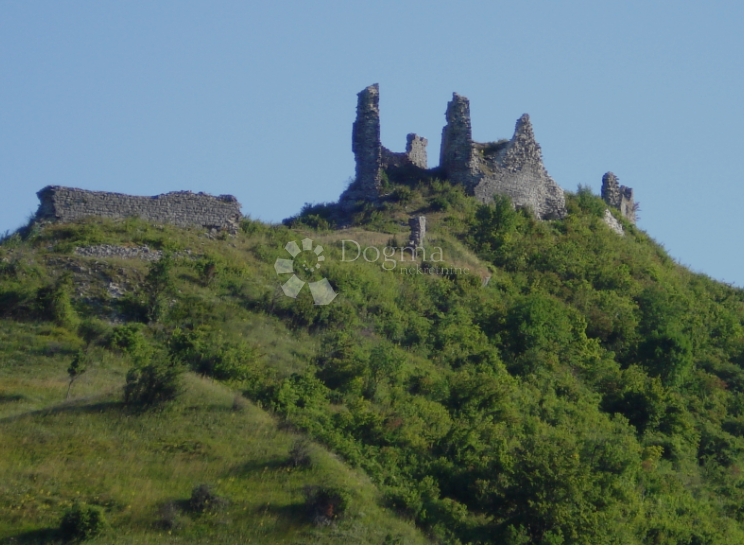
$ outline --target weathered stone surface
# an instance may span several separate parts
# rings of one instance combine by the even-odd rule
[[[409,225],[411,229],[410,244],[414,247],[423,247],[424,245],[426,234],[426,216],[418,216],[410,219],[409,221]]]
[[[632,188],[619,185],[619,181],[616,175],[611,172],[606,172],[602,179],[602,188],[601,192],[602,198],[607,204],[618,209],[624,217],[633,223],[636,221],[636,208],[634,200]]]
[[[398,168],[411,165],[424,169],[427,169],[427,153],[426,148],[428,140],[413,133],[409,133],[407,137],[406,151],[401,153],[393,152],[384,146],[381,147],[381,165],[382,169]]]
[[[408,133],[407,138],[406,153],[411,163],[416,166],[423,169],[427,169],[428,165],[427,152],[426,148],[428,143],[427,139],[419,136],[414,133]]]
[[[453,99],[448,104],[446,112],[446,119],[447,123],[443,129],[440,151],[440,166],[452,182],[463,184],[471,191],[478,182],[478,170],[476,164],[472,135],[469,100],[465,97],[453,92]]]
[[[479,143],[472,141],[469,100],[455,92],[446,112],[447,125],[443,129],[440,163],[447,176],[454,182],[463,184],[470,193],[483,202],[490,202],[496,194],[508,195],[516,207],[529,207],[539,219],[557,219],[566,216],[565,198],[563,191],[549,175],[542,162],[541,148],[535,139],[529,116],[525,114],[517,121],[514,134],[510,141]]]
[[[189,191],[174,192],[152,197],[133,196],[116,193],[93,191],[57,186],[48,186],[36,193],[41,201],[36,217],[41,220],[68,222],[90,216],[114,218],[139,217],[144,220],[161,223],[168,223],[181,227],[198,226],[236,232],[241,218],[240,205],[234,196],[226,195],[216,197],[202,193],[195,194]]]
[[[352,150],[355,156],[356,164],[356,188],[360,195],[374,198],[378,196],[381,182],[382,150],[380,137],[379,96],[379,84],[374,84],[358,93],[357,114],[353,127],[352,138]]]
[[[622,226],[618,220],[613,216],[609,209],[605,209],[604,213],[603,220],[608,226],[608,227],[621,236],[624,236],[624,230]]]

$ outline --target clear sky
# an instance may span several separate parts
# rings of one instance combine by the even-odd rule
[[[641,1],[347,0],[222,1],[217,0],[77,1],[0,0],[0,232],[20,227],[37,208],[36,191],[49,184],[144,195],[183,190],[236,195],[248,216],[274,222],[298,212],[303,203],[336,200],[354,170],[351,140],[357,93],[371,83],[380,83],[383,145],[402,152],[408,131],[428,137],[430,166],[436,166],[446,104],[454,91],[470,98],[474,139],[484,141],[511,137],[516,119],[529,112],[548,170],[561,187],[573,191],[582,183],[599,192],[603,173],[610,170],[634,190],[641,207],[639,224],[683,264],[718,279],[744,286],[744,258],[740,236],[744,229],[744,175],[740,166],[744,144],[744,58],[744,2]]]

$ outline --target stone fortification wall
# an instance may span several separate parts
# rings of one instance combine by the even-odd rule
[[[633,195],[633,189],[628,187],[619,185],[619,181],[616,175],[611,172],[606,172],[602,179],[602,188],[601,192],[602,198],[607,204],[618,209],[624,217],[633,223],[636,221],[636,208]]]
[[[454,93],[446,112],[447,125],[443,128],[442,145],[440,155],[441,167],[452,181],[463,184],[474,196],[483,202],[491,201],[494,195],[508,195],[516,207],[530,207],[537,217],[543,219],[558,219],[567,215],[563,191],[548,173],[543,164],[541,149],[535,138],[529,117],[526,113],[517,121],[513,138],[507,142],[477,143],[472,140],[469,102],[467,98]]]
[[[144,220],[162,223],[169,223],[180,227],[199,226],[236,232],[241,218],[240,205],[234,196],[226,195],[216,197],[202,193],[197,194],[187,191],[169,193],[152,197],[133,196],[121,194],[86,190],[57,186],[48,186],[37,193],[40,200],[40,206],[37,212],[37,219],[67,222],[90,216],[113,218],[138,217]]]

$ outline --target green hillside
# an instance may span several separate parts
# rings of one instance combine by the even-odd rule
[[[148,224],[135,219],[31,226],[5,238],[0,246],[0,543],[53,543],[64,540],[59,525],[65,510],[100,507],[109,526],[90,543],[310,543],[587,544],[736,544],[744,542],[744,291],[693,273],[673,261],[659,244],[618,216],[627,234],[619,237],[602,222],[605,204],[585,188],[568,197],[569,216],[544,223],[502,201],[482,206],[446,181],[402,177],[386,181],[384,200],[343,212],[334,205],[310,205],[280,226],[245,219],[237,236]],[[304,252],[295,259],[296,274],[308,282],[327,278],[337,295],[329,305],[316,305],[306,285],[293,300],[279,288],[292,274],[275,272],[276,259],[292,259],[285,246],[309,237],[319,254]],[[111,257],[81,257],[74,249],[102,245],[159,249],[166,256],[157,262]],[[412,260],[405,250],[411,214],[427,214],[427,253]],[[210,485],[209,508],[198,508],[199,485]],[[303,270],[317,254],[325,257],[312,272]]]

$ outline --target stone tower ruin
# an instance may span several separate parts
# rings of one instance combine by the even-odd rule
[[[608,172],[603,175],[601,194],[602,198],[608,205],[616,208],[621,212],[622,216],[629,220],[632,224],[636,222],[636,207],[633,195],[633,189],[629,187],[619,185],[619,180],[612,172]]]

